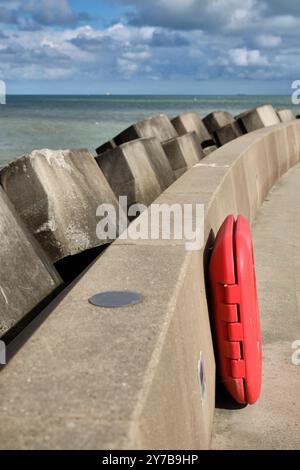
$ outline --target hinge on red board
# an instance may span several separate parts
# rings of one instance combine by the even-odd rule
[[[228,341],[235,341],[240,342],[238,341],[243,341],[244,337],[243,331],[243,327],[242,323],[228,323],[227,328],[227,333]]]
[[[224,345],[226,357],[229,359],[241,359],[241,347],[240,342],[226,341],[225,341]]]
[[[221,305],[220,303],[220,319],[225,322],[238,322],[238,314],[237,305],[229,304],[222,303]]]
[[[224,285],[224,302],[227,304],[239,304],[240,302],[240,289],[239,285],[235,284],[231,285]]]

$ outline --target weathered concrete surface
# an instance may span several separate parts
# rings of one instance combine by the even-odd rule
[[[99,155],[109,150],[111,150],[117,147],[117,146],[113,139],[111,140],[106,142],[97,148],[96,151],[97,155]]]
[[[0,403],[0,448],[88,449],[93,448],[116,449],[136,448],[171,449],[209,448],[215,401],[215,366],[210,329],[203,268],[207,263],[207,257],[215,235],[227,214],[241,213],[252,223],[260,206],[274,182],[300,159],[300,121],[290,123],[263,129],[235,140],[206,157],[174,182],[155,202],[172,204],[199,203],[205,204],[204,251],[186,251],[186,239],[118,240],[100,257],[55,309],[0,375],[1,388]],[[88,298],[97,292],[112,289],[136,290],[145,296],[143,304],[119,310],[110,310],[93,307],[88,302]],[[201,351],[206,375],[206,390],[202,401],[198,379],[198,363]],[[132,224],[131,228],[150,212],[151,208]]]
[[[159,115],[147,118],[133,125],[126,129],[114,138],[113,140],[117,146],[130,141],[141,138],[148,138],[155,137],[161,142],[162,142],[178,135],[175,129],[167,115],[163,114],[159,114]]]
[[[228,124],[223,127],[220,128],[214,132],[214,136],[215,140],[219,146],[225,145],[227,143],[243,135],[242,131],[238,123],[237,122],[233,122],[229,124]]]
[[[279,109],[278,108],[277,113],[281,122],[289,122],[296,119],[296,118],[292,110],[288,109]]]
[[[272,105],[264,105],[266,106],[261,106],[252,110],[247,111],[239,115],[235,118],[241,127],[245,132],[251,132],[257,130],[261,128],[267,127],[279,124],[280,120],[275,110]]]
[[[182,136],[171,139],[162,143],[163,149],[167,157],[174,172],[176,178],[182,175],[186,170],[190,168],[197,163],[204,157],[204,153],[201,147],[201,142],[198,136],[195,132],[191,132]]]
[[[215,111],[203,118],[203,122],[207,129],[210,134],[213,135],[218,129],[222,128],[227,125],[235,122],[234,118],[229,112],[219,111]]]
[[[177,132],[180,136],[190,132],[196,132],[201,142],[203,148],[210,146],[214,144],[212,137],[209,133],[207,129],[199,115],[195,112],[186,112],[172,119],[171,121]]]
[[[212,445],[214,449],[299,449],[300,433],[300,367],[292,364],[292,354],[297,351],[292,349],[292,343],[300,338],[300,210],[300,195],[299,190],[300,168],[299,164],[282,177],[268,196],[257,216],[252,230],[254,245],[263,342],[263,379],[261,396],[256,405],[237,410],[218,408],[216,412]]]
[[[7,336],[8,332],[11,334],[11,329],[16,327],[20,321],[26,321],[26,316],[31,313],[34,308],[60,286],[62,282],[57,272],[52,266],[41,249],[20,220],[2,188],[0,188],[0,237],[1,241],[0,260],[0,338]]]
[[[96,160],[106,178],[117,197],[122,196],[127,196],[128,200],[128,205],[135,203],[139,203],[149,205],[169,186],[174,182],[175,176],[170,164],[157,138],[140,139],[124,144],[117,148],[100,155]]]
[[[101,203],[109,203],[117,206],[116,198],[93,157],[87,150],[51,150],[45,149],[35,151],[11,163],[0,171],[0,180],[3,187],[22,219],[49,256],[51,260],[55,262],[67,256],[76,254],[88,249],[101,245],[107,241],[98,239],[96,233],[96,227],[99,220],[96,216],[96,210]]]

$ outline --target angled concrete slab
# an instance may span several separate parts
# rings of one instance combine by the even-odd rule
[[[219,129],[229,124],[234,123],[234,118],[231,114],[231,113],[223,111],[216,111],[209,114],[203,118],[203,122],[205,125],[209,133],[212,135]]]
[[[98,164],[117,197],[122,196],[127,196],[128,200],[128,205],[135,203],[140,203],[147,206],[165,190],[169,186],[174,182],[175,176],[166,155],[163,150],[157,138],[153,137],[152,138],[138,139],[134,141],[123,144],[121,146],[106,152],[95,158]]]
[[[234,121],[218,129],[214,132],[214,135],[215,139],[219,146],[225,145],[227,143],[243,135],[243,133],[238,123]]]
[[[264,105],[266,106],[261,106],[251,110],[245,112],[235,117],[236,120],[239,124],[244,132],[252,132],[259,129],[279,124],[280,120],[275,110],[272,105]]]
[[[11,203],[8,199],[2,188],[0,188],[0,237],[1,241],[0,260],[0,338],[4,339],[9,338],[17,332],[20,323],[24,324],[28,319],[28,315],[32,315],[35,308],[61,286],[62,282],[58,274],[43,251],[24,225],[16,213]]]
[[[67,256],[77,254],[108,242],[103,240],[97,238],[96,229],[99,220],[95,214],[99,205],[105,203],[117,207],[117,201],[110,187],[92,155],[86,150],[51,150],[45,149],[35,151],[11,163],[0,171],[0,179],[2,186],[15,207],[17,212],[53,262],[57,261]]]
[[[296,117],[293,112],[292,110],[288,109],[277,109],[277,113],[279,118],[281,122],[288,122],[292,121],[296,119]]]
[[[96,150],[97,155],[99,155],[107,151],[107,150],[111,150],[117,147],[117,146],[113,139],[111,140],[106,142],[98,147]]]
[[[129,127],[122,132],[113,139],[114,143],[118,146],[124,143],[141,138],[147,138],[156,137],[160,143],[161,142],[167,140],[178,135],[175,129],[170,120],[166,114],[160,114],[145,119]]]
[[[214,144],[212,137],[208,131],[202,120],[199,115],[195,112],[186,112],[172,119],[171,121],[177,131],[178,135],[183,135],[190,132],[196,132],[201,142],[203,148],[210,146]]]
[[[173,138],[169,140],[162,143],[163,150],[166,154],[172,168],[176,177],[177,178],[181,176],[186,170],[190,168],[201,160],[205,156],[201,146],[201,142],[198,136],[195,132],[191,132],[182,136]]]

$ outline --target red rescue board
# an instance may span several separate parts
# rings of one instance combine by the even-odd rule
[[[223,382],[228,391],[239,404],[253,404],[258,400],[261,388],[262,370],[262,342],[261,337],[254,260],[251,232],[248,222],[243,216],[239,216],[235,222],[234,216],[230,215],[226,219],[220,229],[216,238],[210,262],[209,273],[212,298],[212,314],[216,339],[219,371]]]

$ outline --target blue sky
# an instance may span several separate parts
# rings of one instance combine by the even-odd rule
[[[0,79],[6,80],[8,92],[21,94],[40,93],[102,94],[108,92],[119,94],[234,94],[238,93],[261,94],[289,94],[292,81],[300,79],[299,41],[300,21],[300,0],[89,0],[0,0]]]

